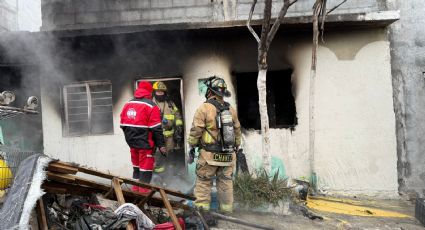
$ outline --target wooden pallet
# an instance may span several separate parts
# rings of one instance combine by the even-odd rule
[[[157,207],[166,208],[169,215],[176,230],[182,229],[174,212],[174,209],[189,209],[189,207],[179,202],[169,200],[168,195],[183,199],[195,200],[195,197],[184,194],[180,192],[145,183],[132,179],[118,176],[81,166],[74,164],[59,161],[55,161],[50,163],[47,169],[47,180],[43,183],[42,187],[47,193],[62,194],[84,195],[96,193],[102,193],[105,197],[117,200],[120,205],[130,201],[138,206],[149,218],[153,219],[145,209],[145,204]],[[39,219],[40,229],[48,229],[42,200],[40,198],[37,209]],[[122,184],[126,184],[138,186],[151,190],[149,194],[144,194],[127,190],[122,190]],[[86,174],[106,179],[111,180],[110,185],[100,183],[77,176],[77,173]],[[128,230],[134,229],[134,225],[130,224],[127,227]],[[160,197],[153,197],[157,192]]]

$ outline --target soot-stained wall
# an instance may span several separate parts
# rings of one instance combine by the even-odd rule
[[[425,27],[425,18],[423,17],[425,10],[425,2],[420,0],[403,1],[401,0],[388,0],[389,8],[400,9],[400,20],[392,25],[390,31],[392,68],[394,95],[394,104],[397,121],[397,136],[398,172],[399,188],[401,193],[411,196],[425,196],[425,98],[425,37],[423,34]]]
[[[40,72],[37,65],[29,60],[35,60],[34,56],[27,49],[31,39],[26,38],[26,33],[12,37],[4,36],[0,36],[0,92],[7,91],[11,91],[16,95],[16,100],[10,104],[10,106],[22,108],[26,105],[27,99],[31,96],[37,96],[40,100]],[[5,146],[14,149],[27,151],[42,152],[43,148],[42,119],[41,110],[42,108],[38,107],[39,114],[35,115],[20,115],[0,121]]]
[[[256,72],[257,45],[247,31],[204,30],[199,31],[150,32],[119,35],[107,35],[62,39],[56,46],[58,52],[52,52],[55,58],[51,59],[55,71],[47,72],[42,78],[43,125],[45,153],[62,160],[75,162],[125,176],[131,176],[131,168],[129,150],[119,126],[119,113],[125,102],[132,98],[135,79],[151,77],[169,77],[182,76],[184,89],[184,107],[186,134],[190,127],[195,110],[205,100],[198,80],[215,74],[221,76],[227,81],[231,93],[236,96],[234,72]],[[379,195],[392,198],[397,192],[397,178],[394,111],[392,101],[389,44],[385,36],[385,30],[371,29],[341,33],[328,31],[325,36],[325,43],[320,46],[318,72],[316,109],[316,163],[320,189],[337,193],[350,194]],[[269,56],[270,71],[292,69],[292,92],[296,104],[298,123],[294,129],[272,129],[272,170],[280,172],[282,177],[305,178],[309,176],[308,148],[308,111],[309,69],[311,53],[311,42],[309,33],[278,34],[273,44]],[[111,80],[113,90],[114,135],[71,137],[63,137],[60,101],[60,88],[69,82],[87,80]],[[261,167],[260,134],[254,130],[244,130],[243,143],[249,164],[252,169]],[[238,98],[234,96],[228,100],[236,108]]]

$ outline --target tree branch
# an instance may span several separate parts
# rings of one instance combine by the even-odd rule
[[[324,26],[327,14],[326,13],[327,0],[322,0],[321,10],[320,14],[321,28],[320,26],[321,36],[322,42],[324,42],[323,36],[324,32]]]
[[[343,0],[342,2],[331,9],[325,14],[328,15],[339,7],[346,2],[347,2],[347,0]]]
[[[255,6],[257,2],[257,0],[254,0],[252,4],[247,23],[248,30],[251,32],[255,39],[256,39],[257,43],[260,43],[260,39],[258,35],[253,29],[250,24],[252,19],[253,11],[254,13]]]
[[[298,1],[299,0],[294,0],[290,1],[288,0],[284,0],[284,3],[279,13],[279,14],[274,23],[268,34],[266,44],[266,50],[267,52],[269,48],[272,41],[280,26],[283,22],[283,20],[286,15],[288,10],[291,5]]]
[[[272,0],[265,0],[264,3],[265,4],[263,13],[263,17],[262,28],[260,38],[260,42],[258,46],[258,51],[259,51],[258,55],[258,59],[259,69],[267,69],[267,40],[270,29],[271,14],[272,6]]]
[[[322,4],[324,0],[316,0],[316,1],[313,7],[313,40],[312,59],[311,70],[316,72],[317,54],[318,43],[319,31],[319,18],[320,14],[322,11]]]
[[[272,8],[272,0],[265,0],[264,4],[265,4],[263,15],[263,19],[261,35],[260,38],[262,47],[265,48],[266,43],[267,39],[270,29],[271,12]],[[264,51],[266,50],[264,49],[263,49]]]

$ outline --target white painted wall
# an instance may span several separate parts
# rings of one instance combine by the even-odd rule
[[[392,101],[392,91],[389,42],[382,40],[374,34],[354,34],[343,35],[333,34],[325,38],[327,47],[321,46],[318,51],[318,68],[316,84],[315,114],[316,118],[316,137],[315,156],[319,190],[342,194],[375,195],[386,197],[393,197],[397,195],[397,161],[395,127],[395,118]],[[295,178],[309,178],[308,149],[309,144],[308,107],[311,48],[310,41],[301,41],[289,46],[289,52],[283,55],[293,67],[293,84],[297,109],[298,125],[294,131],[282,129],[271,129],[271,153],[278,159],[283,159],[286,175]],[[259,132],[251,131],[245,137],[245,145],[251,164],[258,165],[261,158],[258,153],[261,142]]]
[[[52,101],[58,99],[51,96],[52,89],[43,87],[49,84],[42,84],[42,93],[41,95],[43,104],[42,109],[44,144],[44,151],[46,155],[68,162],[73,162],[95,168],[107,172],[124,176],[131,177],[132,173],[132,167],[130,159],[129,147],[127,145],[122,131],[119,126],[120,116],[121,109],[128,100],[132,98],[132,82],[129,81],[128,86],[117,104],[113,106],[114,131],[113,135],[84,136],[82,137],[62,137],[62,123],[61,118],[57,113],[57,108],[54,108],[55,103]],[[59,89],[54,90],[59,92]]]
[[[197,109],[205,100],[205,96],[199,94],[198,81],[199,79],[203,79],[215,75],[224,79],[228,85],[228,90],[232,93],[232,97],[224,99],[227,101],[236,109],[235,93],[235,89],[232,83],[231,68],[230,62],[226,56],[215,54],[211,55],[211,52],[206,52],[204,51],[199,53],[195,53],[193,57],[189,58],[185,67],[183,75],[185,92],[184,93],[186,130],[190,130],[194,115]]]
[[[397,160],[395,130],[395,117],[393,111],[389,44],[385,37],[385,31],[372,30],[346,33],[328,33],[325,38],[326,44],[320,47],[318,53],[318,69],[316,85],[316,165],[320,189],[340,194],[375,195],[390,197],[397,195]],[[278,39],[273,44],[274,53],[268,57],[274,69],[289,64],[294,70],[292,79],[294,96],[296,101],[298,124],[295,130],[271,129],[271,151],[273,155],[272,163],[282,163],[285,175],[294,178],[309,177],[308,146],[308,103],[311,48],[309,37],[291,37],[285,42]],[[45,91],[50,90],[45,88],[42,96],[44,147],[47,154],[65,161],[72,161],[125,176],[131,176],[131,168],[129,151],[119,126],[119,113],[124,103],[132,97],[132,76],[129,76],[128,86],[114,107],[114,135],[71,138],[62,137],[61,119]],[[235,67],[240,71],[255,71],[256,65],[246,65],[245,57],[255,58],[255,49],[248,48],[254,43],[247,39],[237,40],[237,44],[229,42],[220,50],[206,45],[203,49],[196,48],[185,56],[178,56],[184,65],[182,70],[184,89],[186,132],[188,132],[196,109],[205,99],[203,95],[199,95],[198,80],[214,74],[224,78],[228,84],[230,92],[235,95],[231,72]],[[248,131],[243,137],[248,163],[258,168],[261,164],[261,141],[258,131]],[[234,107],[238,99],[234,96],[229,101]]]
[[[378,194],[382,192],[396,193],[398,188],[397,179],[397,161],[395,127],[395,118],[392,99],[392,90],[390,62],[389,42],[380,41],[365,45],[357,54],[354,60],[340,62],[332,51],[323,47],[320,52],[317,86],[317,128],[316,151],[317,167],[321,187],[346,192],[366,192],[373,189]],[[332,64],[337,61],[338,65]]]

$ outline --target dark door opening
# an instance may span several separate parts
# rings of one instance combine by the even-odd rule
[[[184,124],[183,91],[183,83],[181,78],[164,78],[152,79],[148,78],[136,81],[136,89],[138,81],[145,80],[151,82],[153,86],[156,81],[160,81],[164,83],[167,89],[166,94],[166,101],[175,105],[179,110],[183,124],[183,131],[182,135],[183,139],[182,143],[177,143],[173,136],[169,137],[165,137],[166,145],[168,151],[167,157],[163,157],[159,152],[155,153],[155,157],[156,161],[155,165],[154,176],[151,183],[169,187],[178,190],[182,190],[181,186],[185,184],[181,181],[186,179],[187,166],[185,156],[185,144],[184,137],[186,136],[184,132]],[[164,107],[170,105],[169,103],[165,104],[163,102],[157,101],[159,108],[160,108],[163,122],[163,127],[168,126],[165,117],[164,111],[170,112]],[[168,148],[170,143],[166,141],[173,138],[172,144],[173,148]],[[160,168],[165,170],[156,171]]]
[[[291,80],[292,70],[284,70],[280,71],[269,71],[267,74],[267,102],[270,128],[287,128],[294,129],[297,124],[296,109],[295,100],[292,93],[292,84]],[[260,130],[260,118],[258,100],[257,78],[259,73],[255,72],[249,72],[247,73],[235,73],[237,85],[238,114],[242,127],[249,129],[253,129]]]

